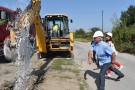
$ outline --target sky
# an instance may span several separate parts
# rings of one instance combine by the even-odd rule
[[[121,11],[126,11],[130,5],[135,5],[135,0],[41,0],[41,9],[40,14],[42,18],[47,14],[67,14],[69,18],[73,20],[73,23],[69,23],[69,25],[70,31],[74,31],[77,29],[82,28],[87,32],[88,32],[90,28],[95,27],[99,27],[101,30],[102,28],[102,23],[103,25],[103,32],[112,31],[112,23],[110,19],[115,17],[112,16],[115,14],[116,14],[119,19],[121,15]],[[0,6],[4,6],[6,7],[14,10],[19,7],[22,9],[23,9],[27,6],[30,1],[31,0],[0,0],[1,1]],[[103,18],[102,17],[102,10],[103,12]],[[102,19],[103,20],[103,24],[102,21]]]

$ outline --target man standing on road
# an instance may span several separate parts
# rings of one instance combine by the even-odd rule
[[[95,51],[98,59],[99,61],[99,66],[101,70],[100,69],[99,76],[99,83],[98,90],[105,90],[105,75],[108,69],[110,68],[110,70],[111,70],[119,76],[115,79],[118,80],[123,77],[124,77],[123,73],[122,73],[117,69],[116,69],[114,64],[115,60],[115,53],[111,47],[105,42],[103,40],[103,33],[100,31],[96,31],[93,36],[94,40],[94,43],[92,44],[88,53],[88,61],[90,65],[92,62],[92,57],[91,59],[92,55],[92,52]]]

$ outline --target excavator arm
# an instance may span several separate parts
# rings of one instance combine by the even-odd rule
[[[5,40],[4,48],[5,48],[4,50],[4,54],[6,58],[7,59],[9,60],[13,60],[15,56],[11,54],[16,53],[17,53],[16,46],[18,42],[17,43],[17,38],[16,38],[20,33],[23,28],[24,28],[27,23],[29,23],[31,27],[32,26],[34,25],[35,29],[31,29],[33,30],[31,31],[36,33],[36,36],[34,37],[36,42],[37,52],[41,52],[45,53],[47,52],[46,48],[45,37],[45,31],[42,25],[41,17],[40,17],[41,1],[39,0],[31,0],[29,4],[25,9],[22,14],[20,14],[16,20],[12,22],[9,21],[7,26],[7,30],[11,31],[10,32],[10,38],[6,39]]]

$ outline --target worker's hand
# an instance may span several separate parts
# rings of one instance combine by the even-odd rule
[[[113,68],[115,68],[115,64],[113,64],[109,65]]]
[[[91,64],[93,63],[91,58],[88,58],[88,63]]]

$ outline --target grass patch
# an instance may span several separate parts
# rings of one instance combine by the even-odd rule
[[[81,77],[80,76],[80,70],[72,70],[72,72],[76,75],[79,87],[80,90],[85,90],[89,87],[85,80]]]
[[[38,70],[38,68],[31,68],[33,71]]]
[[[80,70],[79,70],[76,69],[71,71],[77,76],[79,76]]]
[[[73,60],[69,59],[70,60],[65,60],[63,63],[63,65],[73,65]]]
[[[69,76],[52,76],[54,77],[58,77],[64,79],[73,79]]]
[[[72,59],[66,60],[68,59],[55,59],[52,64],[51,67],[51,69],[56,70],[67,70],[65,69],[69,70],[71,69],[66,68],[62,68],[62,65],[73,65],[73,63],[74,63]]]
[[[75,64],[71,58],[71,60],[63,59],[55,59],[52,64],[51,67],[52,70],[56,70],[61,72],[60,73],[68,71],[73,73],[74,74],[75,74],[79,87],[80,90],[88,90],[88,86],[89,87],[85,80],[80,76],[80,73],[81,71],[75,68],[71,68],[74,66],[75,66]],[[70,76],[55,76],[53,77],[58,77],[64,79],[74,79]],[[68,67],[66,67],[67,64]],[[62,67],[63,66],[65,67]]]
[[[73,79],[69,76],[60,76],[60,78],[67,79]]]
[[[85,89],[89,87],[85,80],[80,77],[78,77],[77,81],[78,79],[78,83],[80,87],[79,86],[80,90],[87,90]]]

